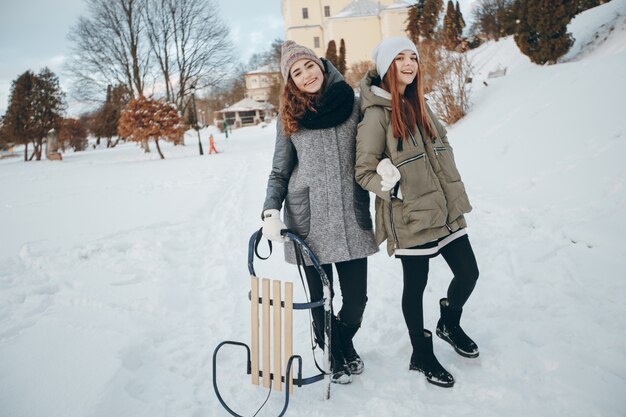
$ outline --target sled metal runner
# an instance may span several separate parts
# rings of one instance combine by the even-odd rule
[[[270,282],[268,278],[259,279],[256,275],[253,264],[256,248],[262,236],[260,229],[250,237],[248,248],[248,269],[250,274],[251,288],[248,297],[251,304],[251,347],[244,343],[235,341],[222,341],[215,349],[213,355],[213,388],[220,403],[232,416],[241,417],[227,405],[219,391],[217,380],[217,359],[220,349],[227,345],[245,348],[247,359],[246,373],[251,376],[251,382],[255,385],[262,385],[270,390],[281,391],[284,383],[285,393],[284,405],[279,417],[286,413],[294,385],[299,387],[324,380],[324,399],[330,399],[330,352],[329,348],[331,341],[331,294],[329,281],[317,258],[305,242],[298,236],[287,230],[280,232],[286,237],[302,252],[307,255],[319,274],[323,287],[323,300],[304,303],[293,303],[293,283],[287,282],[283,283],[277,280]],[[302,378],[302,357],[292,353],[293,321],[292,314],[294,310],[307,310],[323,307],[324,313],[324,349],[322,373],[309,377]],[[284,299],[280,297],[284,289]],[[283,363],[285,372],[283,376]]]

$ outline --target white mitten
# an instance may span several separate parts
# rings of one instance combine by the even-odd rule
[[[399,171],[388,158],[385,158],[380,161],[377,167],[376,172],[380,175],[382,179],[381,181],[382,191],[388,191],[392,189],[400,179],[401,175]]]
[[[273,209],[268,209],[263,214],[263,220],[262,233],[264,237],[272,241],[277,242],[283,243],[289,241],[289,239],[281,235],[281,230],[287,228],[280,218],[279,210]]]

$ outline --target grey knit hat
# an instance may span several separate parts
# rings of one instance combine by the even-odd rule
[[[322,70],[324,73],[324,66],[320,58],[316,56],[312,50],[304,46],[298,44],[293,41],[290,40],[283,42],[281,56],[281,73],[286,83],[289,76],[289,72],[292,65],[299,60],[304,59],[309,59],[316,63]]]
[[[404,37],[389,37],[382,40],[373,50],[372,57],[376,65],[377,72],[382,80],[397,55],[404,50],[409,50],[416,53],[419,62],[419,54],[415,45],[412,41]]]

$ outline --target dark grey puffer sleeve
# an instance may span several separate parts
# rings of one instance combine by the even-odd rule
[[[273,159],[272,169],[269,176],[265,200],[262,213],[269,209],[275,209],[280,210],[287,194],[289,181],[292,172],[297,162],[297,156],[295,148],[290,139],[283,134],[282,127],[278,119],[276,129],[276,140]]]

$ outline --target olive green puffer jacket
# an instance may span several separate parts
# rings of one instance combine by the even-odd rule
[[[372,69],[361,82],[361,110],[364,116],[358,127],[355,176],[358,183],[364,188],[376,194],[376,236],[378,245],[386,240],[390,257],[396,248],[408,248],[437,239],[466,226],[463,215],[472,209],[455,163],[452,149],[446,137],[446,130],[428,108],[430,120],[437,132],[437,138],[424,137],[417,127],[413,136],[404,140],[400,150],[391,125],[391,97],[389,93],[375,85],[380,79],[376,71]],[[380,176],[375,169],[382,158],[389,158],[401,173],[400,188],[403,199],[391,198],[391,191],[382,192]]]

